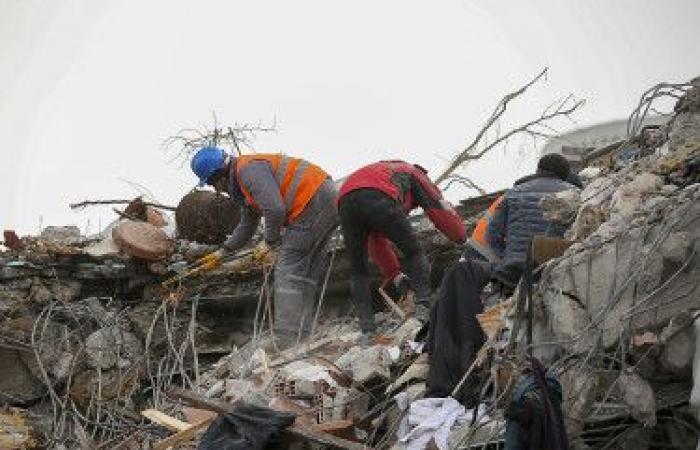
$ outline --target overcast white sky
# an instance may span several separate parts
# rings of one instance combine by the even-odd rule
[[[511,122],[532,116],[551,100],[571,92],[589,101],[578,117],[580,126],[627,116],[645,88],[661,81],[685,81],[700,74],[700,33],[697,28],[700,0],[642,1],[638,0],[536,1],[403,0],[187,1],[104,0],[64,1],[0,0],[0,228],[35,233],[42,224],[76,224],[85,229],[89,218],[91,233],[115,216],[107,210],[69,211],[68,203],[88,199],[132,197],[139,193],[123,179],[145,184],[160,201],[174,205],[196,182],[188,167],[169,164],[160,144],[183,127],[210,125],[213,110],[221,123],[278,121],[278,134],[262,136],[256,143],[257,151],[281,151],[311,159],[337,178],[366,163],[395,156],[418,162],[435,172],[446,165],[440,157],[449,157],[471,139],[501,96],[535,75],[545,65],[550,67],[549,82],[534,91],[510,115]],[[463,171],[490,190],[503,187],[533,168],[534,157],[519,157],[527,148],[514,145]],[[462,192],[450,192],[451,199],[466,195]]]

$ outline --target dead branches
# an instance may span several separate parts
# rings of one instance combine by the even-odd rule
[[[650,88],[644,92],[639,101],[639,103],[628,119],[627,128],[627,132],[628,138],[632,138],[638,135],[649,112],[661,115],[667,115],[656,109],[653,105],[662,99],[670,99],[679,100],[685,96],[690,89],[694,86],[693,81],[685,83],[660,83]]]
[[[482,188],[470,179],[461,175],[456,174],[452,174],[445,179],[449,180],[446,185],[444,189],[447,190],[452,184],[457,183],[462,185],[468,188],[476,190],[481,196],[489,194]]]
[[[88,200],[77,203],[70,204],[69,207],[72,209],[82,209],[88,206],[105,205],[118,205],[129,204],[134,200],[133,199],[129,200]],[[161,204],[157,203],[148,202],[144,202],[145,205],[164,210],[175,211],[176,209],[175,207]]]
[[[519,89],[504,96],[498,103],[492,113],[471,143],[455,157],[443,173],[438,176],[436,180],[438,184],[446,180],[459,168],[469,161],[479,159],[492,149],[504,143],[516,135],[525,134],[535,139],[540,138],[548,138],[556,136],[558,132],[552,124],[557,118],[569,118],[577,110],[584,105],[585,100],[578,100],[571,94],[549,106],[536,118],[512,129],[504,133],[497,130],[497,136],[493,141],[487,142],[486,136],[490,132],[498,128],[498,124],[511,102],[522,95],[531,87],[542,79],[546,79],[549,68],[545,68],[534,78]]]
[[[163,148],[167,151],[173,149],[175,154],[171,161],[180,160],[186,160],[199,149],[205,146],[229,147],[233,153],[241,155],[244,149],[252,150],[252,143],[260,133],[276,132],[276,119],[269,125],[263,125],[260,121],[256,124],[244,123],[235,123],[231,126],[225,127],[219,127],[215,115],[213,128],[198,129],[194,128],[182,129],[177,135],[169,137],[163,142]]]

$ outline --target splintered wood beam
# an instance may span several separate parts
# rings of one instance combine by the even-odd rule
[[[172,431],[178,432],[188,429],[192,426],[191,424],[180,420],[163,413],[155,409],[147,409],[141,412],[142,415],[151,421],[157,424],[165,427]]]

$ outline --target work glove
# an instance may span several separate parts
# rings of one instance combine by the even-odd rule
[[[272,246],[263,240],[254,247],[252,254],[254,261],[255,261],[264,265],[270,265],[274,264],[276,259],[277,253],[277,247]]]
[[[227,252],[226,250],[222,248],[206,255],[200,258],[196,261],[199,265],[204,267],[205,269],[210,270],[215,268],[221,265],[223,259]]]

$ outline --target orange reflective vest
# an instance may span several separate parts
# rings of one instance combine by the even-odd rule
[[[317,166],[299,158],[295,158],[280,154],[252,154],[237,157],[236,173],[241,191],[249,204],[259,210],[255,200],[241,180],[240,174],[242,169],[249,163],[253,161],[267,161],[271,166],[286,207],[286,223],[290,223],[302,213],[319,188],[328,177],[327,173]]]
[[[499,258],[493,251],[487,241],[486,236],[489,224],[496,213],[496,211],[503,201],[505,195],[501,195],[494,201],[479,219],[471,236],[468,240],[469,245],[480,253],[491,262],[496,262]]]

